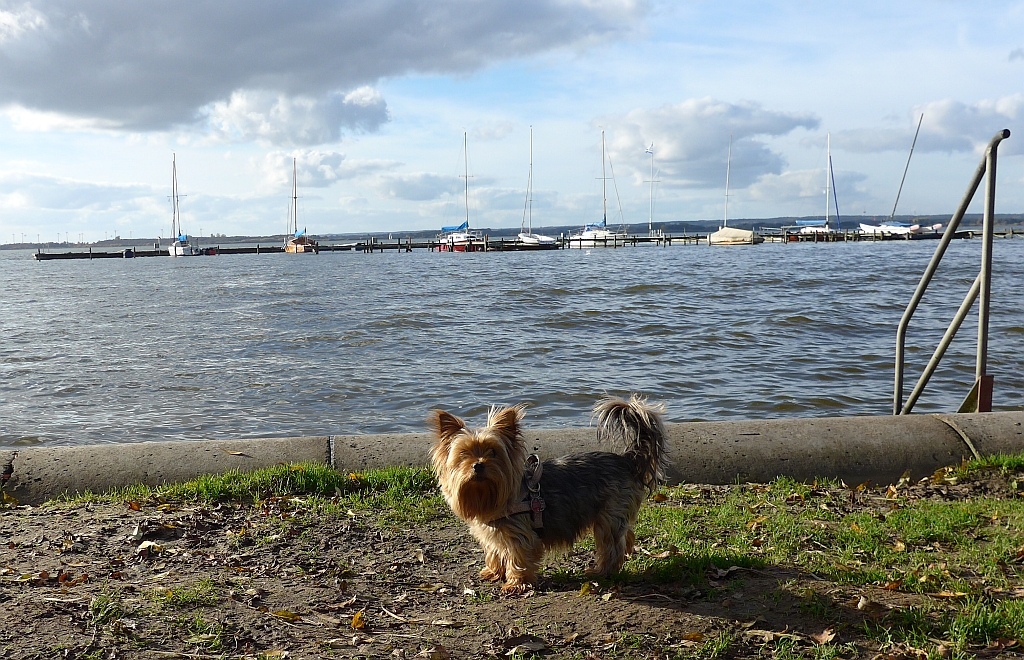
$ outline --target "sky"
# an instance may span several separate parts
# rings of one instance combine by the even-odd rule
[[[266,235],[286,232],[293,158],[298,172],[299,223],[313,235],[434,229],[464,220],[467,169],[471,227],[582,225],[602,218],[602,176],[606,177],[609,222],[645,230],[648,222],[721,219],[729,166],[729,218],[824,215],[828,150],[840,214],[890,215],[920,116],[924,116],[897,210],[901,214],[953,214],[991,136],[1005,127],[1013,134],[999,148],[996,211],[1024,213],[1024,2],[866,1],[856,3],[617,0],[452,0],[143,2],[0,0],[0,243],[170,236],[172,164],[176,160],[182,227],[189,235]],[[526,204],[532,133],[532,206]]]

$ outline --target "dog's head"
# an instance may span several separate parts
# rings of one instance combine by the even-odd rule
[[[503,515],[508,505],[518,496],[526,457],[520,428],[524,407],[520,405],[506,408],[491,408],[486,426],[475,430],[468,428],[463,420],[445,411],[434,410],[427,419],[436,434],[436,441],[430,453],[434,471],[446,500],[454,513],[464,520],[487,522]]]

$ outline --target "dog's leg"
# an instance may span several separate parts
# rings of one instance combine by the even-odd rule
[[[505,569],[499,554],[493,550],[489,549],[485,551],[485,561],[486,567],[480,571],[479,575],[483,579],[491,581],[505,580]]]
[[[526,592],[536,581],[537,572],[543,555],[544,549],[540,539],[534,538],[533,542],[522,545],[514,545],[509,548],[510,553],[505,562],[505,575],[506,581],[502,588],[502,592],[506,594],[520,594]]]
[[[596,575],[603,576],[621,569],[627,552],[632,546],[635,539],[628,520],[603,512],[598,518],[593,527],[595,542],[596,558],[594,566],[585,572],[589,575]]]

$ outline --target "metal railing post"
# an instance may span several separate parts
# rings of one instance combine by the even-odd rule
[[[992,138],[960,204],[950,221],[898,325],[894,375],[893,415],[904,414],[909,412],[935,367],[938,360],[958,328],[973,301],[958,313],[959,321],[954,320],[935,355],[919,382],[912,400],[904,407],[902,398],[905,355],[905,344],[907,327],[923,296],[979,185],[983,177],[987,176],[983,231],[987,238],[983,244],[983,260],[979,286],[982,298],[980,316],[976,390],[982,386],[983,381],[990,383],[984,373],[987,356],[987,340],[989,307],[988,303],[991,273],[991,252],[994,217],[996,151],[999,143],[1010,136],[1009,129],[1003,129]],[[969,298],[979,294],[975,291]]]

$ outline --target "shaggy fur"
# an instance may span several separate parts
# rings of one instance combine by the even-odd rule
[[[649,405],[635,393],[630,400],[607,398],[593,408],[598,421],[598,437],[615,440],[625,445],[625,453],[589,452],[543,461],[539,492],[546,504],[542,529],[533,529],[530,513],[507,514],[525,496],[524,465],[527,457],[520,424],[524,415],[524,406],[491,409],[485,428],[471,429],[459,418],[444,411],[434,410],[428,420],[437,435],[431,451],[431,460],[443,494],[453,513],[466,522],[485,552],[485,567],[480,573],[481,578],[503,581],[503,593],[522,593],[534,584],[542,556],[547,550],[568,549],[591,530],[595,536],[596,560],[588,574],[603,575],[619,570],[634,545],[634,527],[641,502],[658,487],[666,457],[664,428],[661,417],[663,407]]]

